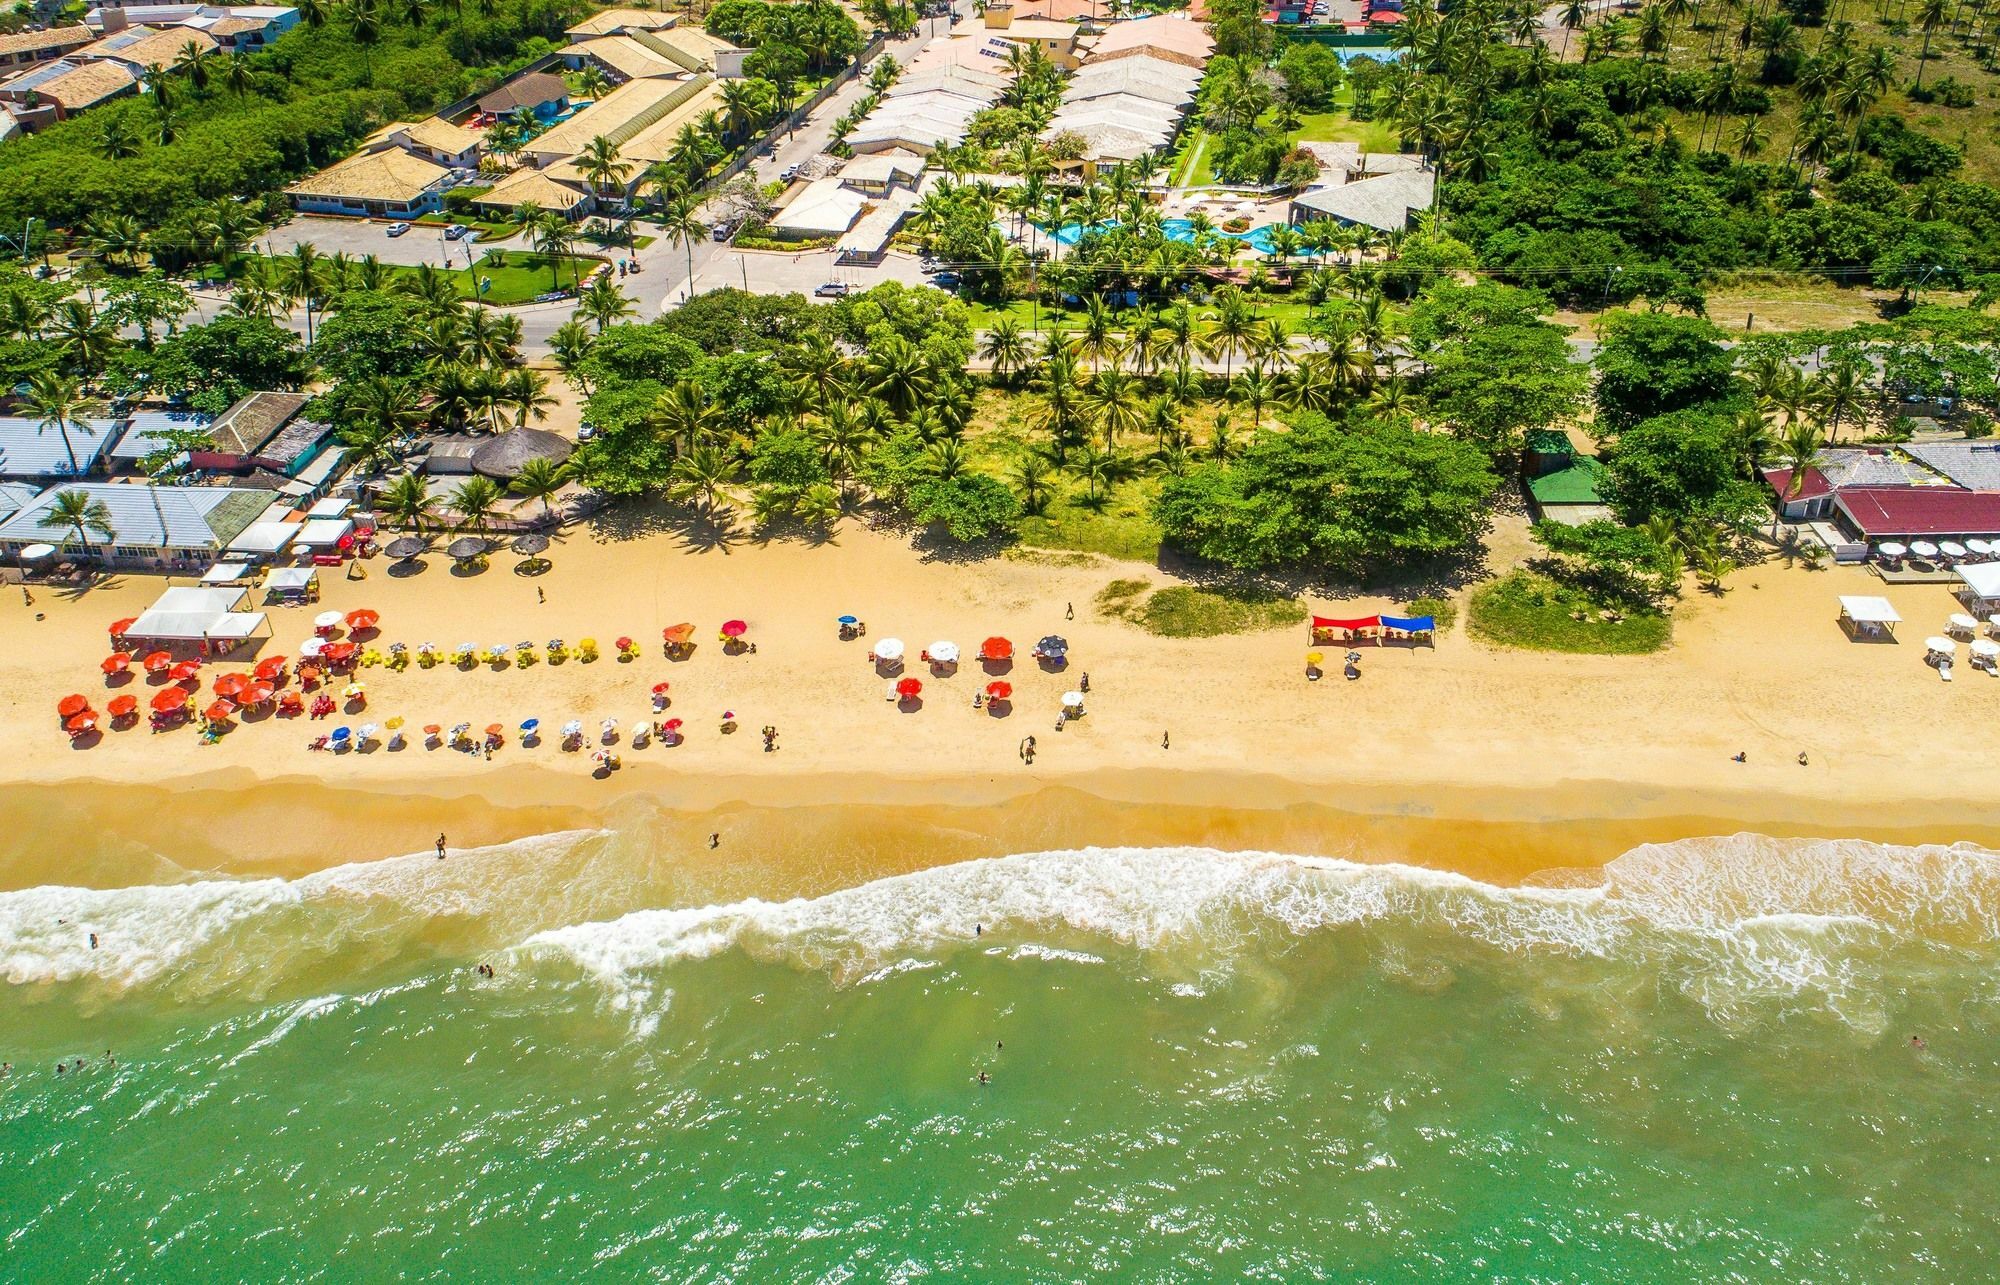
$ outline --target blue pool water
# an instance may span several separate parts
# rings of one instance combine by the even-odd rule
[[[1240,233],[1227,232],[1218,228],[1213,230],[1219,235],[1246,242],[1260,254],[1270,255],[1273,251],[1271,237],[1280,225],[1268,223]],[[1188,219],[1167,219],[1162,221],[1162,228],[1166,236],[1176,241],[1189,242],[1194,241],[1193,224]]]

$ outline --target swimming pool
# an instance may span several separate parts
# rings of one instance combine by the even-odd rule
[[[1218,227],[1212,230],[1218,235],[1245,242],[1260,254],[1269,255],[1273,253],[1272,235],[1282,224],[1266,224],[1241,232],[1227,232]],[[1162,229],[1166,236],[1176,241],[1190,242],[1194,240],[1193,223],[1187,219],[1167,219],[1162,221]]]

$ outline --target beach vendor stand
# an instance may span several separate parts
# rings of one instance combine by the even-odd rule
[[[309,605],[319,601],[320,586],[317,570],[311,567],[275,568],[268,575],[263,586],[267,602],[275,602],[285,605]]]
[[[1384,626],[1384,618],[1378,615],[1350,618],[1332,618],[1313,615],[1310,627],[1310,641],[1316,644],[1326,644],[1348,642],[1377,636]]]
[[[1887,640],[1893,637],[1895,625],[1902,619],[1885,597],[1869,595],[1842,595],[1840,599],[1840,620],[1852,638],[1861,639]]]
[[[1385,615],[1378,617],[1385,639],[1414,643],[1423,642],[1435,647],[1435,616],[1395,617]]]

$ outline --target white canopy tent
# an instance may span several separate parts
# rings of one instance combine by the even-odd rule
[[[209,586],[226,586],[250,578],[253,570],[249,563],[238,561],[219,561],[210,567],[202,576],[202,584]]]
[[[265,613],[236,611],[248,595],[242,587],[214,588],[179,587],[166,589],[149,609],[140,615],[124,635],[129,638],[176,641],[240,640],[254,635],[266,622]]]
[[[342,539],[352,532],[354,524],[346,518],[312,518],[301,525],[295,542],[303,547],[315,549],[336,547]]]
[[[2000,563],[1960,564],[1953,569],[1964,583],[1970,598],[1981,604],[1991,604],[2000,603]],[[1977,614],[1991,614],[1983,611]]]
[[[1886,636],[1892,634],[1894,625],[1902,619],[1885,597],[1865,595],[1844,595],[1840,597],[1841,619],[1851,625],[1856,633],[1865,636]]]
[[[307,520],[322,519],[336,519],[345,517],[354,506],[351,499],[328,497],[315,502],[307,511]]]
[[[274,555],[284,550],[300,531],[300,524],[278,521],[261,521],[250,524],[225,550],[231,555]]]
[[[267,576],[264,586],[268,594],[273,596],[292,595],[309,596],[317,587],[318,572],[313,568],[276,568]]]

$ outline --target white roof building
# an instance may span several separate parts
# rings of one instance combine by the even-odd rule
[[[1435,196],[1436,174],[1429,169],[1405,169],[1334,186],[1310,189],[1293,198],[1290,217],[1295,224],[1329,217],[1343,224],[1368,226],[1383,231],[1399,231],[1407,227],[1413,214],[1430,208]]]
[[[44,542],[59,544],[75,554],[85,550],[73,531],[45,527],[40,522],[54,504],[57,494],[77,490],[102,503],[109,516],[112,533],[108,540],[95,530],[88,534],[91,552],[112,562],[130,564],[190,562],[206,566],[279,498],[274,491],[244,488],[165,486],[96,482],[75,482],[48,489],[0,525],[0,553],[15,557],[27,545]]]
[[[846,233],[860,215],[867,202],[864,196],[848,188],[837,177],[812,181],[769,221],[770,229],[781,236],[800,237],[836,236]]]

